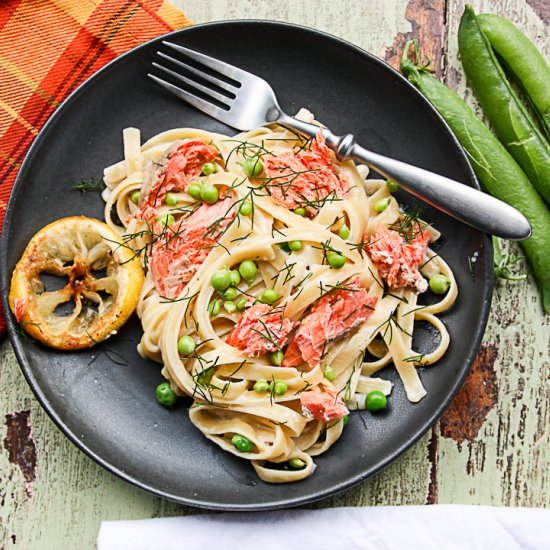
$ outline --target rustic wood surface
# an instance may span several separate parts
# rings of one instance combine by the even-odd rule
[[[313,507],[447,503],[550,507],[550,317],[542,314],[540,300],[531,277],[527,283],[504,284],[497,287],[484,343],[468,380],[447,413],[429,434],[385,471],[346,493],[319,503]],[[5,340],[0,347],[0,409],[2,422],[0,430],[0,550],[11,548],[40,549],[93,548],[101,520],[144,518],[199,513],[152,496],[116,478],[86,457],[55,428],[32,394],[19,369],[9,343]],[[456,34],[464,4],[463,0],[347,0],[343,2],[303,0],[276,3],[272,0],[172,0],[195,22],[244,18],[255,18],[288,21],[314,27],[344,38],[396,65],[405,40],[418,36],[441,78],[475,105],[465,83],[458,58]],[[494,12],[512,19],[549,56],[550,1],[546,0],[471,0],[477,12]]]

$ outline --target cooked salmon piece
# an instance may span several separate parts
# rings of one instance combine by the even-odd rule
[[[312,418],[325,422],[339,419],[350,413],[345,405],[334,389],[324,387],[323,391],[313,390],[309,391],[305,391],[300,394],[300,399],[303,415]]]
[[[152,165],[152,169],[148,170],[141,192],[139,205],[140,209],[138,214],[141,218],[150,220],[154,215],[154,209],[163,204],[166,194],[172,190],[186,191],[191,183],[199,176],[203,165],[216,159],[219,155],[219,151],[214,147],[197,140],[191,140],[183,143],[179,143],[168,149],[159,162]]]
[[[424,292],[429,285],[417,269],[423,260],[429,241],[429,231],[420,229],[407,240],[397,231],[383,226],[379,226],[370,242],[367,246],[367,250],[371,259],[378,269],[381,276],[389,287],[394,289],[414,286],[420,292]]]
[[[219,201],[212,205],[202,204],[188,217],[175,222],[167,229],[162,225],[153,223],[154,234],[158,235],[152,246],[150,261],[150,269],[155,287],[161,296],[171,299],[176,298],[183,290],[212,249],[236,212],[230,207],[233,203],[230,198]]]
[[[310,151],[303,149],[297,152],[285,152],[278,156],[263,156],[267,176],[272,179],[266,184],[273,200],[277,203],[290,209],[305,207],[307,217],[313,217],[323,205],[323,201],[347,196],[349,190],[347,179],[344,175],[336,173],[332,165],[332,156],[320,132],[312,143]]]
[[[301,322],[285,353],[282,366],[291,367],[306,362],[313,368],[319,363],[326,349],[327,344],[342,337],[365,322],[372,313],[377,303],[377,296],[369,295],[364,288],[360,287],[357,279],[353,279],[347,284],[345,289],[336,289],[331,291],[316,302],[309,313]]]
[[[263,304],[259,304],[247,309],[234,327],[226,340],[228,344],[241,350],[249,357],[254,357],[279,350],[285,343],[288,335],[293,327],[292,321],[283,317],[283,313],[280,307],[276,308]]]

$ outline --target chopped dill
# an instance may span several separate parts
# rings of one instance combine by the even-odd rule
[[[87,192],[97,192],[101,193],[106,187],[103,181],[95,182],[93,179],[89,181],[83,180],[79,183],[72,186],[72,189],[79,191],[83,194]]]
[[[523,257],[519,257],[512,254],[505,254],[502,249],[501,242],[497,237],[493,236],[492,239],[494,251],[494,271],[495,281],[503,280],[514,281],[525,280],[527,276],[525,273],[520,273],[516,275],[512,273],[510,268],[519,262],[523,260]]]

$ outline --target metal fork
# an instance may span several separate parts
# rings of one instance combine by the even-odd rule
[[[169,91],[193,106],[216,119],[238,130],[247,130],[273,123],[280,124],[312,137],[319,133],[319,127],[296,119],[283,112],[270,85],[263,79],[229,64],[201,53],[164,40],[164,45],[186,56],[195,62],[193,66],[160,51],[156,53],[162,58],[226,92],[225,94],[153,61],[153,66],[187,85],[187,89],[181,88],[159,77],[149,73],[149,77]],[[518,210],[491,196],[461,183],[418,167],[369,151],[356,143],[353,135],[336,136],[326,128],[322,128],[322,133],[328,147],[334,150],[338,159],[343,160],[351,159],[365,164],[384,176],[395,181],[405,190],[436,208],[461,221],[480,230],[506,239],[519,240],[528,238],[531,234],[530,224]],[[206,71],[199,69],[196,65],[205,67]],[[221,76],[212,76],[214,71]]]

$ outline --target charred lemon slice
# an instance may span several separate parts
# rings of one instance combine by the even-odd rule
[[[13,273],[9,298],[11,309],[24,330],[38,340],[56,349],[72,350],[88,347],[106,338],[117,331],[125,322],[136,307],[144,277],[139,258],[130,250],[124,246],[117,234],[104,223],[87,217],[69,217],[54,222],[41,229],[31,240]]]

